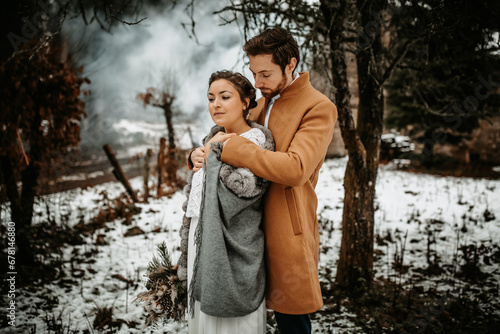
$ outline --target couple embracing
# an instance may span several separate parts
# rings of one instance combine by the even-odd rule
[[[187,281],[189,312],[188,319],[189,333],[221,334],[266,333],[266,308],[273,310],[281,334],[311,332],[310,314],[321,308],[323,304],[318,275],[319,239],[315,188],[319,172],[332,137],[337,115],[336,107],[328,98],[313,88],[309,81],[309,72],[296,72],[300,58],[298,44],[288,31],[279,27],[266,30],[248,41],[244,47],[255,82],[255,88],[242,74],[226,71],[214,72],[209,80],[208,108],[215,125],[203,141],[204,146],[191,151],[188,161],[191,171],[186,188],[187,200],[184,206],[185,214],[181,231],[181,256],[178,263],[179,278]],[[263,97],[256,102],[256,89],[260,90]]]

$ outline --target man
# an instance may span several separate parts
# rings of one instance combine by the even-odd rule
[[[333,134],[337,113],[335,105],[326,97],[311,86],[308,72],[295,73],[300,57],[297,43],[287,30],[278,27],[266,30],[246,43],[244,48],[249,60],[250,69],[255,79],[255,87],[261,91],[263,96],[256,108],[252,110],[249,118],[270,129],[276,142],[276,152],[266,151],[242,137],[228,134],[221,138],[225,143],[221,157],[222,161],[236,167],[247,167],[255,174],[272,182],[265,197],[264,228],[266,239],[266,259],[267,273],[266,306],[274,311],[280,333],[311,333],[309,314],[321,308],[323,304],[318,275],[319,239],[317,215],[317,198],[314,190],[318,179],[318,174]],[[191,155],[192,168],[199,169],[203,160],[203,148],[197,148]]]

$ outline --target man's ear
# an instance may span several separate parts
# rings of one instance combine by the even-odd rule
[[[295,69],[297,65],[297,59],[294,57],[293,56],[290,60],[289,65],[288,63],[287,68],[290,72],[290,73],[294,73],[293,72]]]

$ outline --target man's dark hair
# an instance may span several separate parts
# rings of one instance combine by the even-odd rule
[[[272,28],[268,28],[258,35],[248,40],[244,46],[244,50],[248,56],[254,56],[266,54],[272,55],[272,60],[275,64],[279,65],[284,75],[285,72],[285,67],[289,64],[292,57],[296,57],[297,63],[296,68],[297,68],[300,60],[300,56],[298,44],[289,31],[280,27],[276,27]]]

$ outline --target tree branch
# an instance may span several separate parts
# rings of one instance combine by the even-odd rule
[[[130,26],[132,25],[136,25],[147,19],[147,17],[145,17],[137,21],[133,22],[123,21],[125,20],[120,19],[117,17],[111,14],[110,13],[110,17],[119,22]]]
[[[406,55],[409,49],[410,45],[415,43],[420,40],[412,40],[414,41],[407,40],[403,45],[396,56],[390,63],[381,78],[381,84],[385,83],[385,82],[392,74],[395,68],[399,63]]]
[[[415,88],[415,90],[419,98],[423,104],[427,112],[428,112],[434,115],[442,117],[447,117],[451,115],[448,113],[444,113],[444,111],[449,109],[451,106],[449,105],[445,107],[438,111],[433,110],[429,105],[418,88]]]
[[[82,0],[78,0],[79,5],[83,20],[84,20],[85,25],[88,25],[88,21],[86,17],[85,9],[83,5]]]
[[[57,30],[53,33],[52,33],[48,36],[46,38],[43,43],[40,44],[33,52],[27,61],[31,61],[36,54],[43,48],[47,46],[52,39],[61,32],[62,27],[63,23],[65,20],[67,15],[67,11],[70,4],[69,0],[65,5],[63,11],[63,16],[59,23]]]

